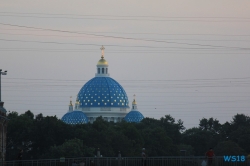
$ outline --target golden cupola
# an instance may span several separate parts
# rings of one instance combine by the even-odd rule
[[[135,102],[135,98],[132,103],[133,105],[137,105],[136,100]]]
[[[70,96],[70,99],[69,110],[68,109],[69,112],[73,111],[72,96],[71,98]]]
[[[108,62],[105,60],[103,56],[102,56],[100,60],[98,61],[97,66],[101,65],[104,66],[108,66]]]
[[[137,103],[135,99],[136,95],[134,95],[134,99],[132,103],[132,110],[137,110]]]
[[[103,46],[100,48],[102,52],[101,59],[98,61],[97,66],[97,70],[96,77],[107,77],[109,76],[108,69],[108,63],[104,58],[104,49],[105,49]]]

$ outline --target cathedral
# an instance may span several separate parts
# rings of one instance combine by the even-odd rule
[[[102,53],[101,58],[97,63],[96,67],[96,72],[95,77],[89,80],[80,90],[77,96],[76,100],[75,107],[73,106],[72,101],[70,101],[69,108],[68,112],[62,117],[62,121],[68,124],[83,124],[88,122],[93,123],[96,119],[96,118],[101,116],[106,121],[120,122],[124,120],[128,122],[134,122],[138,123],[145,117],[137,110],[137,103],[135,99],[135,95],[132,103],[132,107],[130,110],[128,97],[125,91],[121,85],[117,81],[110,77],[108,66],[108,62],[104,58],[104,48],[102,45],[101,49]]]

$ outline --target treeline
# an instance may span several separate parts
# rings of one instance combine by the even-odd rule
[[[9,119],[7,131],[7,137],[6,160],[15,160],[20,149],[24,149],[23,159],[34,159],[68,157],[94,156],[99,148],[102,156],[112,157],[116,157],[120,151],[121,155],[127,157],[140,156],[142,148],[146,148],[147,156],[168,156],[191,155],[198,155],[203,156],[209,147],[213,147],[216,155],[242,155],[250,153],[250,117],[243,114],[238,114],[233,117],[231,122],[220,124],[219,121],[213,118],[206,119],[206,118],[201,119],[198,127],[185,130],[182,120],[176,120],[168,114],[160,119],[145,118],[141,123],[130,123],[124,122],[116,123],[104,121],[102,118],[98,118],[93,124],[71,125],[67,125],[55,116],[48,116],[44,117],[41,113],[35,116],[30,110],[20,115],[16,112],[11,112],[7,115]]]

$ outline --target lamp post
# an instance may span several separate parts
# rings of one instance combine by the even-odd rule
[[[2,127],[2,166],[4,163],[4,155],[5,151],[4,146],[4,127],[6,123],[6,121],[9,120],[5,117],[7,116],[3,116],[1,115],[5,115],[6,111],[4,107],[2,106],[4,106],[4,102],[2,102],[1,97],[1,75],[7,75],[7,70],[3,72],[2,73],[2,69],[0,69],[0,112],[1,110],[0,114],[1,113],[0,117],[2,124],[1,123]],[[3,113],[5,114],[2,114]]]

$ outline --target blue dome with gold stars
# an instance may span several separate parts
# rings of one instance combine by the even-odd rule
[[[69,124],[83,124],[88,123],[88,117],[81,111],[73,111],[66,113],[62,118],[61,120],[66,123]]]
[[[127,122],[134,122],[139,123],[143,118],[144,120],[144,116],[138,111],[137,111],[133,110],[135,111],[131,111],[125,116],[124,120]]]
[[[90,80],[82,87],[77,96],[77,98],[80,107],[129,107],[129,103],[127,95],[125,91],[121,85],[116,81],[113,79],[109,77],[95,77]]]
[[[143,118],[144,120],[144,116],[139,112],[137,107],[137,103],[135,99],[135,95],[134,94],[134,99],[132,103],[132,108],[130,112],[124,117],[124,120],[127,122],[132,122],[139,123]]]

